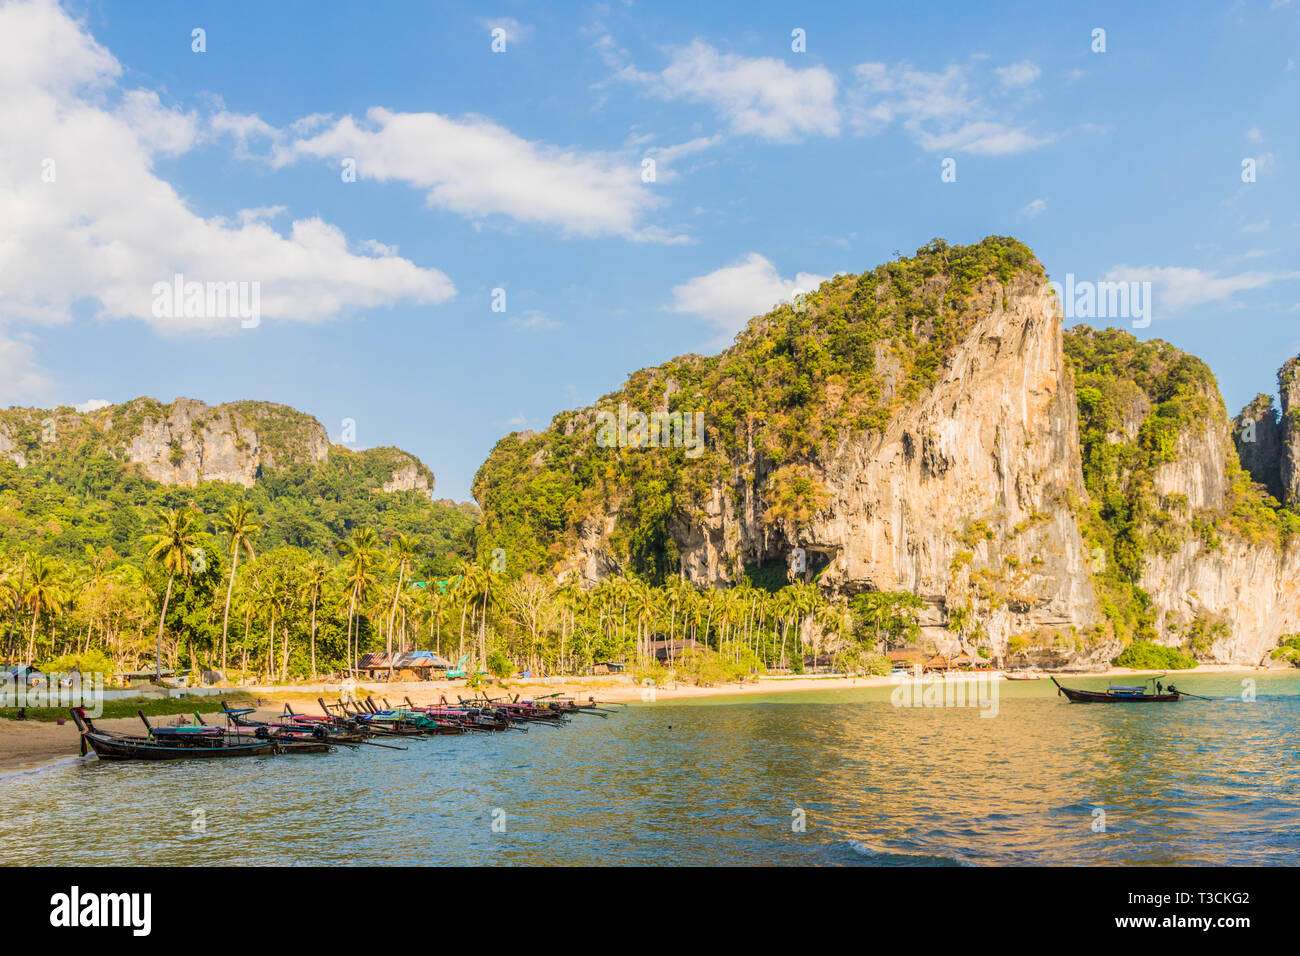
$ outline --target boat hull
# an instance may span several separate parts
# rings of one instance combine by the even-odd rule
[[[275,741],[259,741],[252,743],[224,743],[218,746],[178,746],[142,741],[116,739],[102,733],[88,732],[82,736],[88,746],[103,760],[145,760],[150,761],[188,759],[208,759],[247,756],[261,756],[275,754],[277,747]]]
[[[1052,677],[1052,681],[1063,695],[1072,703],[1141,703],[1178,702],[1183,695],[1179,692],[1152,694],[1140,693],[1116,693],[1089,691],[1064,687]]]

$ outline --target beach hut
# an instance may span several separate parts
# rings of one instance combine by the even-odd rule
[[[804,673],[817,674],[834,673],[836,661],[834,655],[825,653],[819,654],[809,654],[804,656]]]
[[[365,673],[370,679],[380,678],[387,679],[391,672],[393,678],[411,680],[432,680],[452,667],[451,662],[431,651],[416,650],[391,654],[379,652],[365,654],[357,660],[356,671]]]
[[[941,654],[935,653],[930,659],[926,661],[923,667],[923,671],[934,671],[945,672],[954,669],[954,663]]]
[[[922,664],[924,660],[922,653],[914,649],[912,650],[898,650],[889,652],[887,656],[889,663],[896,668],[901,668],[905,669],[909,668],[915,664]]]
[[[679,639],[661,639],[649,641],[649,649],[657,660],[665,663],[678,660],[687,652],[705,649],[705,645],[692,639],[683,640]]]
[[[155,672],[152,668],[129,671],[123,671],[114,675],[114,681],[129,688],[149,684],[153,684],[155,679]],[[163,680],[170,679],[176,675],[172,668],[162,668],[158,676]]]
[[[980,662],[964,649],[956,656],[948,662],[955,668],[966,669],[972,669]]]

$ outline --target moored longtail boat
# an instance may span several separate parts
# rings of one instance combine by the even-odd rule
[[[1058,688],[1058,694],[1063,695],[1071,702],[1080,703],[1096,703],[1177,702],[1185,695],[1177,690],[1171,683],[1166,690],[1162,685],[1150,686],[1165,675],[1161,674],[1147,679],[1143,686],[1126,686],[1110,685],[1105,692],[1085,690],[1065,687],[1058,682],[1053,675],[1050,679]]]
[[[221,713],[225,716],[230,726],[226,733],[239,733],[262,737],[269,736],[276,739],[304,742],[313,740],[328,744],[341,744],[350,745],[362,742],[364,735],[360,728],[353,724],[329,720],[298,720],[260,721],[247,716],[255,711],[251,708],[233,708],[223,699]],[[205,724],[202,717],[196,713],[196,721],[201,725]]]
[[[239,738],[228,738],[223,734],[196,735],[186,739],[178,738],[135,737],[96,729],[82,707],[71,708],[71,714],[81,734],[82,755],[92,749],[101,760],[149,760],[200,759],[271,755],[277,752],[277,743],[272,740],[247,740]]]

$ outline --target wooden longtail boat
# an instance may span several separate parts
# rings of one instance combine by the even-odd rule
[[[1066,696],[1070,702],[1083,703],[1098,703],[1177,702],[1185,695],[1177,690],[1171,683],[1166,690],[1162,685],[1151,686],[1160,677],[1166,676],[1162,674],[1147,679],[1143,686],[1124,686],[1110,685],[1105,692],[1091,691],[1064,687],[1052,675],[1051,680],[1058,688],[1058,694]]]
[[[381,736],[422,737],[424,732],[410,724],[397,720],[376,720],[375,715],[358,703],[353,703],[354,710],[349,710],[347,704],[340,700],[339,704],[335,705],[342,714],[357,721],[369,733]],[[318,702],[327,715],[331,713],[331,707],[324,702],[323,698],[318,698]]]
[[[261,737],[268,736],[278,740],[296,741],[304,744],[312,740],[325,744],[336,744],[353,745],[363,741],[363,732],[354,725],[350,726],[323,721],[256,721],[247,716],[255,711],[251,708],[231,708],[224,699],[222,712],[231,726],[226,733],[241,733]],[[195,713],[196,720],[201,726],[205,723],[200,715]]]
[[[152,737],[137,737],[97,730],[82,707],[71,708],[71,714],[81,734],[82,754],[86,755],[88,747],[102,760],[152,760],[199,759],[271,755],[277,752],[277,743],[271,740],[241,741],[227,738],[223,735],[196,735],[190,739],[156,739]]]

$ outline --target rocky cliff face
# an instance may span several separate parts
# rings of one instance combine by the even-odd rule
[[[1154,467],[1151,484],[1160,510],[1151,523],[1157,527],[1143,556],[1138,583],[1151,601],[1157,642],[1190,650],[1200,659],[1208,662],[1254,664],[1267,658],[1279,635],[1300,630],[1300,588],[1295,577],[1300,568],[1300,542],[1279,532],[1286,518],[1268,492],[1277,486],[1277,463],[1286,446],[1278,431],[1270,397],[1260,395],[1230,422],[1212,380],[1198,389],[1204,404],[1178,429],[1166,459]],[[1266,519],[1243,521],[1250,514]]]
[[[655,565],[700,584],[731,585],[760,563],[801,562],[831,597],[872,590],[912,592],[923,597],[922,632],[941,650],[953,651],[973,631],[1004,660],[1045,664],[1097,664],[1111,659],[1126,641],[1142,636],[1190,650],[1205,660],[1255,664],[1284,633],[1300,631],[1300,548],[1286,530],[1294,519],[1267,492],[1300,493],[1300,419],[1300,361],[1282,370],[1284,423],[1279,427],[1263,398],[1230,423],[1208,367],[1159,341],[1141,343],[1126,333],[1071,329],[1065,351],[1058,309],[1042,269],[991,238],[977,247],[927,246],[917,256],[858,277],[835,277],[812,297],[807,314],[785,307],[753,321],[734,346],[717,358],[690,356],[632,375],[624,389],[586,410],[560,414],[545,433],[504,438],[476,479],[475,494],[484,505],[484,541],[540,539],[535,564],[590,579]],[[706,452],[698,462],[632,443],[618,450],[593,448],[597,413],[622,407],[689,412],[694,403],[708,408]],[[989,244],[998,252],[985,277],[964,284],[961,261],[985,263]],[[1252,421],[1256,443],[1239,455],[1232,439]],[[949,626],[958,607],[973,621],[962,636]]]
[[[1257,483],[1264,485],[1270,494],[1279,501],[1285,500],[1281,477],[1283,437],[1272,396],[1260,392],[1241,412],[1233,422],[1232,432],[1236,451],[1243,466]]]
[[[200,480],[230,481],[251,487],[262,468],[323,461],[328,457],[329,441],[324,428],[316,420],[281,407],[265,408],[283,418],[291,418],[298,447],[291,450],[286,444],[276,448],[276,443],[258,430],[259,420],[246,408],[224,405],[213,408],[190,399],[178,399],[165,409],[165,415],[146,414],[124,448],[129,461],[140,464],[149,477],[161,483],[194,487]],[[112,416],[103,423],[112,429]]]
[[[431,498],[433,491],[432,478],[427,469],[422,466],[417,460],[412,460],[395,468],[389,481],[382,486],[385,492],[404,491],[414,491]]]
[[[1282,447],[1279,454],[1279,467],[1278,482],[1281,488],[1283,502],[1293,510],[1300,510],[1300,357],[1290,359],[1279,371],[1278,378],[1281,402],[1281,417],[1280,426]]]
[[[1087,554],[1069,503],[1083,497],[1073,387],[1062,356],[1061,331],[1050,287],[1023,277],[1004,291],[995,281],[984,286],[976,307],[981,314],[935,385],[878,434],[854,436],[836,446],[815,470],[830,497],[825,507],[789,542],[828,563],[818,580],[829,592],[851,594],[867,590],[910,591],[927,599],[921,627],[941,646],[955,647],[958,639],[944,627],[948,609],[959,606],[975,609],[993,645],[1004,648],[1013,634],[1043,630],[1069,637],[1091,626],[1097,611]],[[761,490],[745,481],[739,485],[716,484],[706,513],[680,522],[682,565],[687,577],[700,583],[734,580],[735,555],[755,555],[770,547],[772,532]]]
[[[49,410],[11,409],[0,411],[0,454],[24,468],[48,449],[74,450],[88,446],[139,466],[143,475],[162,484],[193,487],[202,481],[226,481],[252,488],[264,469],[316,465],[329,460],[331,447],[325,427],[315,418],[280,404],[245,401],[212,406],[184,397],[165,405],[147,397],[81,414],[67,407]],[[414,490],[431,497],[434,481],[432,472],[410,454],[391,448],[353,452],[336,448],[337,453],[360,456],[380,468],[384,491]]]

